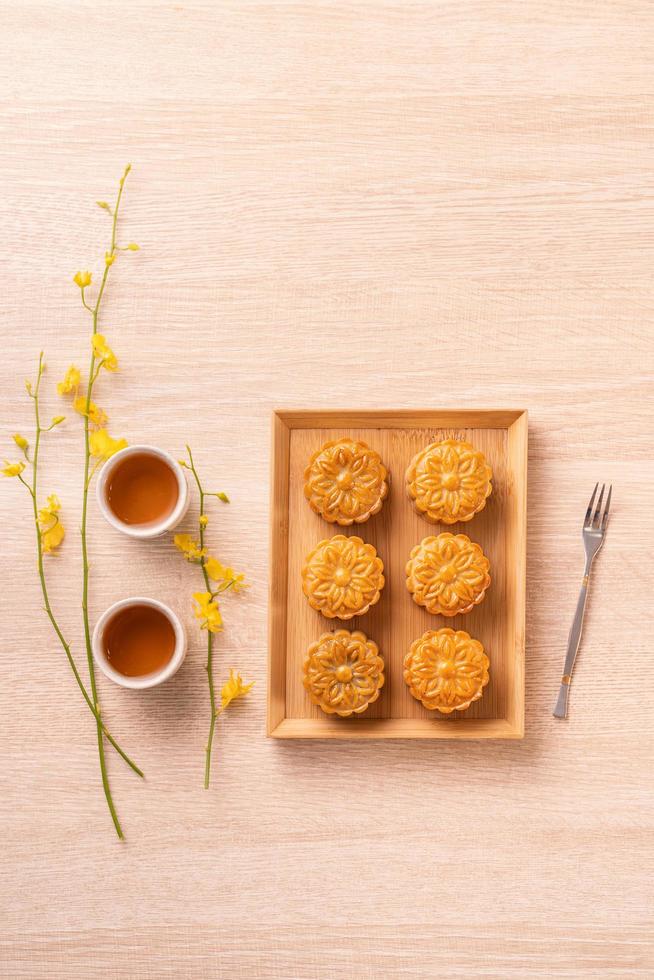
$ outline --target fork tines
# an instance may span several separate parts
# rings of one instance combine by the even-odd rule
[[[609,512],[612,490],[612,484],[609,488],[603,513],[602,512],[602,505],[605,489],[605,484],[602,485],[595,509],[593,514],[593,507],[595,503],[595,499],[599,485],[597,482],[589,502],[585,517],[583,526],[584,530],[599,530],[603,532],[606,526]]]

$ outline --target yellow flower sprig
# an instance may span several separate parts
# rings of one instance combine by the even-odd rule
[[[217,716],[228,707],[231,702],[246,695],[254,684],[243,684],[241,676],[230,669],[229,678],[221,690],[221,702],[217,705],[213,671],[213,639],[215,634],[222,631],[223,621],[217,596],[231,589],[236,593],[247,587],[243,575],[224,565],[217,559],[209,554],[205,545],[205,532],[210,519],[205,510],[205,499],[213,495],[225,503],[229,502],[227,495],[221,492],[208,492],[204,490],[195,465],[191,449],[187,445],[188,461],[180,459],[180,464],[192,472],[199,494],[200,508],[198,523],[199,533],[198,540],[189,534],[175,534],[174,543],[187,561],[200,566],[205,584],[205,591],[193,593],[194,613],[200,624],[200,628],[207,632],[207,661],[206,668],[208,680],[211,713],[209,733],[205,750],[205,764],[204,787],[209,788],[211,765],[211,754]]]
[[[49,426],[42,427],[40,417],[40,404],[39,399],[41,382],[45,369],[42,352],[40,352],[36,381],[34,386],[27,380],[25,384],[28,395],[34,402],[36,431],[35,436],[34,454],[31,462],[29,454],[29,441],[21,433],[15,433],[12,438],[15,444],[22,452],[24,459],[13,463],[6,460],[2,473],[5,477],[17,477],[26,488],[32,497],[39,552],[48,553],[55,550],[63,540],[65,532],[57,513],[60,509],[58,498],[53,494],[48,497],[46,506],[39,511],[37,493],[38,465],[40,445],[43,433],[50,431],[66,419],[62,416],[54,417]],[[30,461],[32,470],[32,483],[30,484],[22,475]]]
[[[129,164],[121,177],[114,207],[103,201],[96,202],[112,219],[110,248],[104,252],[103,269],[94,303],[88,301],[86,291],[93,283],[93,274],[89,271],[78,271],[72,279],[79,288],[82,305],[91,317],[92,326],[90,342],[91,352],[85,393],[80,393],[81,373],[73,364],[58,387],[61,395],[73,395],[73,407],[83,417],[84,431],[84,466],[81,533],[83,574],[82,603],[85,642],[91,690],[94,704],[98,702],[88,609],[89,571],[87,532],[88,493],[93,476],[102,462],[127,445],[126,440],[113,438],[107,431],[107,415],[92,399],[94,387],[102,371],[115,372],[119,365],[115,354],[98,328],[100,311],[110,270],[114,265],[119,250],[135,251],[131,243],[123,249],[117,244],[117,221],[126,179],[131,169]],[[98,721],[97,730],[98,750],[103,787],[116,832],[120,839],[124,836],[114,805],[107,775],[102,728]]]
[[[29,441],[19,433],[14,434],[13,441],[22,452],[25,460],[6,464],[2,472],[5,476],[18,478],[28,491],[31,496],[37,546],[37,566],[46,614],[61,645],[80,691],[90,711],[101,727],[103,735],[129,766],[142,778],[143,773],[117,743],[102,721],[97,703],[92,700],[80,675],[70,647],[55,616],[51,605],[45,570],[44,555],[56,552],[65,537],[65,530],[59,515],[61,504],[56,494],[49,494],[45,505],[39,508],[38,497],[39,460],[42,436],[64,421],[64,416],[55,416],[47,426],[41,425],[40,408],[40,394],[41,382],[45,367],[41,351],[35,385],[27,380],[26,385],[28,396],[32,399],[35,419],[35,434],[33,452],[31,459]],[[26,468],[26,462],[31,467],[31,483],[22,475]]]
[[[90,361],[85,390],[82,390],[82,371],[72,364],[57,387],[60,395],[71,396],[72,408],[83,418],[85,455],[81,536],[83,565],[82,605],[86,652],[90,683],[89,692],[81,678],[70,647],[54,615],[50,602],[45,572],[46,556],[56,554],[66,535],[61,517],[61,505],[56,494],[50,494],[43,505],[39,507],[37,486],[39,450],[42,436],[64,421],[63,415],[55,416],[47,427],[40,424],[39,395],[44,367],[41,353],[36,383],[25,382],[27,393],[34,401],[36,432],[33,450],[26,438],[17,432],[12,439],[24,457],[17,461],[6,461],[1,473],[21,482],[31,495],[37,542],[38,570],[47,615],[64,650],[75,679],[88,707],[95,718],[100,767],[105,798],[118,836],[122,839],[123,833],[115,809],[107,775],[104,738],[108,741],[138,775],[143,776],[142,772],[123,751],[105,726],[101,716],[92,654],[88,606],[89,568],[87,542],[87,517],[88,493],[93,475],[102,462],[127,444],[125,440],[113,438],[107,431],[108,415],[92,398],[94,386],[102,371],[113,372],[117,370],[118,361],[104,334],[99,331],[99,315],[110,269],[114,266],[120,251],[135,252],[140,248],[133,241],[122,247],[117,241],[117,220],[126,179],[132,166],[127,166],[120,180],[114,207],[102,200],[95,203],[111,216],[111,242],[103,257],[102,270],[95,299],[91,300],[87,292],[94,286],[94,276],[91,270],[80,270],[71,278],[80,292],[82,306],[91,316]],[[29,471],[26,466],[31,466],[32,478],[29,482]]]

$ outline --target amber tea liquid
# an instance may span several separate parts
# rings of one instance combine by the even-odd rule
[[[173,511],[178,501],[179,491],[176,475],[167,463],[158,456],[145,452],[125,456],[116,466],[107,483],[106,495],[109,506],[118,519],[127,525],[146,525],[165,520]]]
[[[105,655],[111,666],[120,673],[129,677],[142,676],[161,670],[170,660],[175,650],[176,640],[175,632],[172,624],[166,615],[158,609],[143,603],[119,610],[108,622],[103,632],[103,643]]]

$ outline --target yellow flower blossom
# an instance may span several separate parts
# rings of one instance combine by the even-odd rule
[[[62,542],[65,536],[65,530],[60,520],[57,519],[54,524],[50,527],[41,531],[41,538],[42,548],[44,553],[50,553],[56,549]]]
[[[92,400],[89,405],[88,414],[89,421],[100,427],[107,426],[108,418],[104,410],[99,408]],[[74,408],[81,416],[87,416],[86,405],[86,395],[79,395],[74,400],[73,404]]]
[[[87,271],[78,271],[73,278],[73,281],[82,289],[88,286],[92,283],[92,276],[91,272]]]
[[[199,524],[202,528],[206,528],[209,522],[209,517],[205,514],[204,514],[200,516],[199,520]]]
[[[17,446],[24,451],[28,449],[28,440],[19,433],[15,433],[13,436],[14,441]]]
[[[56,549],[61,543],[65,536],[65,530],[61,522],[58,517],[58,512],[61,506],[58,497],[52,493],[47,499],[46,506],[39,510],[38,518],[42,548],[44,553],[49,553]]]
[[[106,201],[96,201],[97,206],[101,208],[110,212],[112,210],[111,209],[109,205]]]
[[[248,583],[245,582],[245,577],[243,573],[235,573],[230,569],[227,570],[231,573],[232,589],[236,594],[248,587]]]
[[[57,386],[58,393],[61,395],[65,395],[77,390],[80,384],[81,378],[80,371],[75,365],[71,365],[68,369],[64,378]]]
[[[243,574],[235,573],[233,569],[225,566],[217,559],[213,557],[207,557],[204,563],[204,566],[210,578],[217,582],[231,583],[231,586],[235,592],[241,591],[246,585]]]
[[[97,333],[92,335],[92,346],[95,357],[102,361],[102,365],[106,370],[111,371],[117,370],[118,364],[115,354],[107,344],[104,335]]]
[[[226,575],[226,569],[219,560],[213,557],[207,557],[204,563],[204,566],[210,578],[215,581],[221,581],[225,579]]]
[[[221,693],[221,710],[225,710],[232,701],[245,696],[251,689],[254,683],[244,684],[241,675],[235,672],[230,667],[230,672],[229,679],[222,688]]]
[[[59,511],[61,508],[60,502],[56,494],[50,494],[46,501],[46,506],[39,511],[39,520],[46,521]]]
[[[131,251],[136,251],[140,250],[140,246],[137,244],[132,242],[127,245],[127,249]]]
[[[21,461],[15,463],[11,463],[5,460],[5,465],[2,470],[2,474],[8,477],[16,477],[20,475],[25,468],[25,463]]]
[[[205,555],[205,550],[201,548],[198,542],[189,534],[176,534],[173,540],[175,545],[183,554],[187,561],[197,561]]]
[[[105,255],[105,265],[107,266],[111,266],[115,260],[115,253],[106,252]]]
[[[222,631],[222,619],[218,604],[209,592],[200,592],[194,593],[193,597],[196,603],[195,614],[196,618],[201,621],[201,629],[206,629],[213,634]]]
[[[89,436],[89,443],[91,455],[98,458],[108,459],[114,454],[128,445],[125,439],[113,439],[104,428],[100,428],[91,432]]]

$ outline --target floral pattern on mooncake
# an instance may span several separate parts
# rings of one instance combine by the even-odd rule
[[[384,682],[384,663],[379,653],[377,645],[362,632],[340,629],[332,633],[326,632],[309,647],[305,658],[303,683],[313,704],[318,705],[326,714],[336,714],[342,717],[363,713],[370,704],[377,700]]]
[[[406,585],[415,602],[431,613],[448,617],[468,612],[481,602],[491,581],[489,570],[490,564],[479,545],[471,541],[467,535],[445,532],[439,535],[426,537],[412,549],[406,568]]]
[[[304,473],[305,482],[304,493],[312,509],[327,521],[345,526],[366,521],[380,510],[388,491],[387,471],[381,461],[379,454],[364,442],[344,438],[325,443],[312,457]]]
[[[384,585],[383,564],[372,544],[365,543],[360,537],[338,534],[319,543],[308,556],[302,571],[303,591],[312,607],[328,618],[350,619],[355,616],[364,614],[380,599],[380,592]]]
[[[449,439],[428,446],[416,455],[411,462],[406,473],[407,490],[418,512],[433,523],[442,522],[448,524],[467,521],[484,508],[486,501],[492,490],[492,472],[482,452],[477,450],[469,443]]]
[[[483,691],[489,680],[489,660],[480,642],[472,638],[466,631],[445,628],[435,631],[428,631],[412,644],[404,662],[404,678],[413,697],[420,701],[425,708],[447,714],[455,710],[462,711],[482,697]]]

